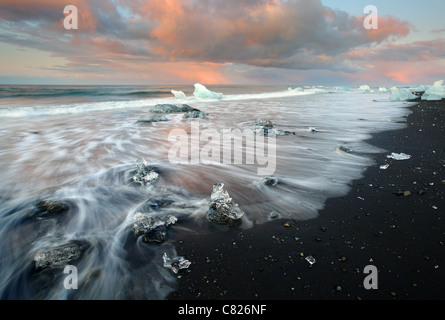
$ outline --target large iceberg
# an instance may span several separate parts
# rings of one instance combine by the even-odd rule
[[[390,100],[393,101],[404,101],[414,99],[418,98],[417,97],[417,96],[413,94],[410,90],[405,88],[400,88],[395,87],[391,88],[391,93]]]
[[[195,89],[195,90],[193,94],[196,98],[205,99],[222,99],[224,95],[221,93],[217,93],[209,90],[203,85],[198,83],[194,85]]]
[[[445,98],[445,88],[444,90],[443,84],[444,80],[440,80],[440,81],[435,82],[433,86],[427,89],[423,95],[422,96],[422,100],[426,100],[433,101],[440,100]]]

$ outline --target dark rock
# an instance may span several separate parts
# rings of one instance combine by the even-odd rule
[[[56,201],[47,200],[43,200],[36,203],[35,203],[33,208],[29,214],[30,219],[31,218],[45,218],[57,216],[69,211],[70,207],[67,203]]]
[[[209,209],[207,213],[207,219],[211,222],[219,224],[230,224],[240,219],[244,214],[244,213],[232,199],[229,195],[224,189],[224,183],[214,184],[210,202],[209,205]]]
[[[278,179],[275,177],[264,177],[262,181],[264,185],[271,186],[276,186],[278,183]]]
[[[158,243],[162,243],[164,242],[166,238],[167,228],[165,225],[160,225],[150,230],[146,233],[145,233],[143,237],[143,241],[147,243],[154,242]]]
[[[180,106],[169,104],[159,104],[150,109],[150,112],[157,113],[178,113],[185,112],[198,111],[199,113],[199,110],[191,107],[185,104],[184,104]]]
[[[72,263],[80,258],[84,251],[89,247],[89,243],[85,241],[73,241],[68,243],[54,247],[41,250],[37,252],[34,256],[33,260],[34,260],[36,269],[52,268],[63,267],[67,265]]]

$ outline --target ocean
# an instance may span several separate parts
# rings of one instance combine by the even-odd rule
[[[223,229],[211,229],[206,216],[214,183],[223,183],[225,189],[245,214],[237,228],[251,228],[277,218],[309,221],[317,216],[327,199],[347,194],[352,181],[360,178],[369,166],[380,166],[372,160],[372,154],[386,152],[403,152],[403,150],[381,150],[365,142],[374,133],[403,128],[411,103],[389,102],[389,93],[367,93],[355,88],[333,87],[244,86],[207,86],[210,91],[223,94],[217,98],[194,96],[194,86],[10,86],[2,85],[0,93],[0,299],[163,299],[176,287],[177,275],[164,266],[163,256],[176,257],[175,233],[199,235],[202,240]],[[150,214],[158,217],[169,215],[177,218],[177,222],[168,228],[165,241],[161,243],[147,243],[133,232],[135,214],[150,202]],[[62,265],[36,268],[37,261],[52,249],[71,243],[81,243],[82,253],[70,252],[77,270],[78,289],[67,290]],[[188,105],[207,114],[206,118],[186,119],[183,112],[165,115],[165,121],[151,122],[146,119],[155,115],[149,109],[159,104]],[[154,183],[138,184],[133,179],[138,159],[143,159],[160,174]],[[42,200],[65,204],[64,212],[54,216],[35,216]],[[259,119],[272,121],[275,135],[255,131],[255,122]],[[236,134],[244,135],[241,145],[224,144],[225,132],[229,140]],[[182,91],[186,97],[173,96],[171,90]],[[274,184],[264,184],[264,177],[273,178]]]

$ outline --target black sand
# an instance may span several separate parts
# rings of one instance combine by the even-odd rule
[[[444,130],[445,100],[438,102],[423,102],[411,108],[413,112],[407,119],[407,128],[375,135],[369,142],[388,151],[381,154],[374,154],[375,165],[369,168],[362,179],[352,182],[350,193],[346,196],[328,200],[318,218],[304,222],[279,220],[247,230],[216,231],[210,235],[198,235],[182,234],[175,245],[179,254],[193,262],[189,269],[180,271],[177,290],[168,296],[168,300],[263,300],[326,299],[330,300],[345,299],[380,300],[403,299],[445,299],[445,169]],[[369,264],[378,268],[378,290],[366,290],[362,284],[366,276],[362,271]],[[411,154],[413,159],[402,161],[390,160],[385,157],[392,152]],[[317,262],[311,266],[304,258],[311,254]],[[387,170],[381,170],[379,166],[386,163],[391,164]]]

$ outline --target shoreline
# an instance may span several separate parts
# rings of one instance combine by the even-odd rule
[[[367,142],[388,152],[370,155],[376,164],[365,170],[362,178],[351,183],[351,190],[346,196],[328,199],[318,217],[307,221],[278,220],[263,224],[247,230],[231,229],[225,231],[217,230],[211,234],[194,236],[180,233],[174,236],[177,253],[192,262],[190,268],[179,272],[177,288],[165,300],[332,300],[444,299],[445,295],[445,281],[442,271],[445,267],[445,185],[444,178],[445,154],[443,149],[445,100],[439,101],[422,101],[409,108],[413,111],[406,119],[407,128],[374,134]],[[374,265],[378,270],[378,290],[367,290],[362,286],[366,276],[363,272],[366,265]],[[393,152],[412,155],[412,159],[400,161],[385,158]],[[312,266],[304,259],[312,255],[316,261]],[[391,165],[385,170],[378,168],[384,164]]]

